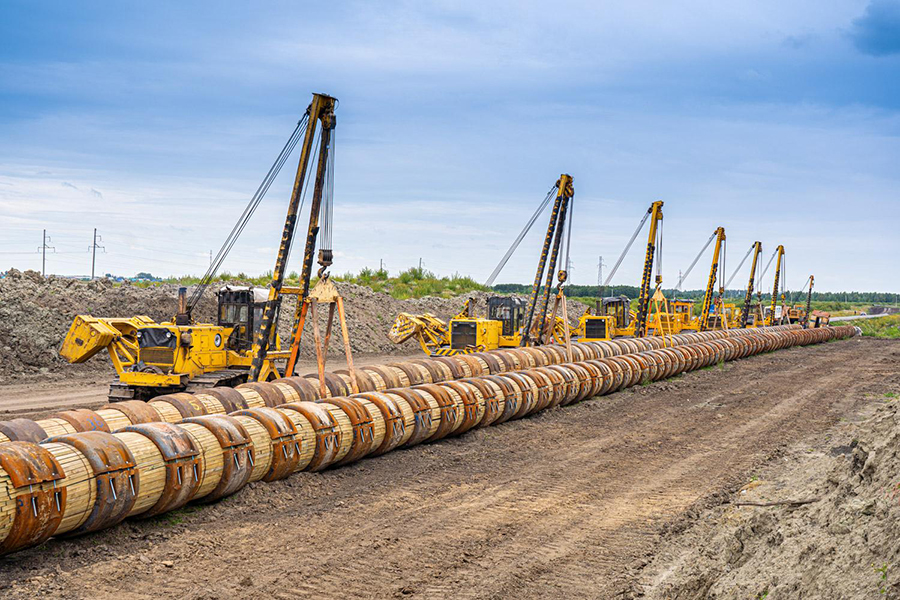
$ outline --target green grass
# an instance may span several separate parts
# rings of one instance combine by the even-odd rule
[[[413,267],[392,278],[385,270],[375,270],[366,268],[355,274],[349,272],[341,275],[332,275],[332,280],[369,287],[375,291],[386,293],[397,299],[421,298],[427,296],[432,296],[448,298],[471,292],[489,289],[469,277],[456,274],[446,277],[439,277],[429,270]],[[237,281],[243,284],[266,286],[271,280],[273,272],[270,271],[260,276],[249,276],[244,273],[233,274],[225,272],[217,276],[214,281],[220,283]],[[187,286],[195,285],[200,282],[200,277],[192,276],[170,277],[158,282],[135,282],[134,286],[147,287],[163,284],[173,284]],[[285,279],[286,285],[299,285],[299,274],[293,271]],[[310,285],[316,284],[314,279]]]
[[[397,299],[421,298],[427,296],[441,297],[448,298],[474,291],[485,291],[490,290],[469,277],[457,274],[447,277],[438,277],[429,270],[414,267],[400,273],[395,277],[390,277],[386,271],[380,270],[364,269],[355,275],[351,273],[332,277],[337,281],[351,283],[369,287],[375,291],[386,293]]]
[[[834,325],[841,324],[851,324],[860,328],[863,336],[890,339],[900,339],[900,315],[888,315],[883,317],[871,319],[864,319],[833,323]]]

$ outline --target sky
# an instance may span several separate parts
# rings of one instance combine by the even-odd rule
[[[334,273],[384,265],[393,274],[419,263],[441,276],[459,273],[484,281],[561,173],[574,176],[571,283],[596,285],[600,256],[609,271],[652,201],[664,200],[663,278],[672,287],[718,225],[726,228],[728,277],[755,240],[762,241],[765,260],[779,243],[786,246],[786,286],[795,291],[814,273],[817,291],[900,291],[900,0],[756,1],[444,2],[57,2],[5,0],[0,9],[0,268],[41,269],[42,231],[50,236],[47,273],[90,275],[93,229],[100,234],[97,273],[170,275],[203,273],[316,92],[338,97],[334,191]],[[222,268],[233,273],[261,274],[273,266],[298,156],[293,155]],[[543,216],[496,281],[524,283],[532,281],[547,218]],[[642,242],[625,258],[612,284],[638,285],[643,259]],[[703,287],[711,256],[709,250],[684,284],[685,290]],[[745,286],[749,264],[745,264],[731,287]]]

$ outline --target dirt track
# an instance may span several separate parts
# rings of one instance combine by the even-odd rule
[[[0,386],[0,420],[16,418],[41,418],[54,412],[79,407],[96,409],[108,403],[109,382],[116,376],[111,369],[109,373],[87,375],[67,378],[64,384],[55,379],[30,383],[22,383]],[[408,357],[404,355],[364,354],[354,357],[354,364],[359,367],[376,364],[384,364],[403,360]],[[298,362],[296,374],[314,373],[316,369],[315,361],[307,359]],[[326,364],[328,370],[333,370],[346,368],[345,358],[329,358]],[[409,356],[422,357],[421,352]]]
[[[50,592],[59,597],[157,596],[161,593],[189,598],[277,596],[528,598],[609,597],[637,592],[634,582],[658,543],[661,527],[682,518],[720,492],[732,490],[758,465],[791,444],[825,430],[866,403],[864,392],[883,376],[899,369],[896,353],[882,352],[888,342],[859,339],[767,354],[538,415],[435,444],[400,451],[321,474],[299,474],[284,482],[255,484],[219,504],[135,522],[80,539],[56,542],[0,560],[0,588],[5,596],[24,597]]]

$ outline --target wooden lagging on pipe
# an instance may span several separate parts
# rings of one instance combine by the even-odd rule
[[[189,417],[214,414],[228,414],[237,410],[279,406],[288,403],[323,399],[316,373],[300,377],[289,377],[269,383],[249,383],[233,388],[213,388],[197,394],[179,393],[160,396],[149,402],[131,401],[113,403],[95,411],[84,409],[67,410],[42,420],[16,419],[0,422],[0,443],[10,441],[31,441],[37,443],[53,436],[86,431],[115,431],[128,426],[160,421],[174,423]],[[565,347],[556,345],[538,347],[503,349],[467,355],[413,359],[402,362],[364,367],[356,371],[360,392],[380,392],[391,389],[456,380],[489,374],[495,374],[567,362]],[[742,329],[673,335],[668,338],[657,337],[578,343],[572,346],[574,359],[578,361],[614,356],[661,348],[743,336],[757,332],[799,329],[799,324],[750,330]],[[352,394],[348,371],[340,370],[333,373],[325,373],[326,397],[340,397]]]
[[[127,517],[144,517],[179,508],[190,501],[210,501],[235,492],[252,480],[274,481],[304,469],[321,469],[351,457],[358,458],[504,421],[554,406],[565,405],[647,381],[767,351],[849,337],[859,331],[851,326],[833,328],[768,331],[610,357],[589,358],[578,362],[495,375],[477,375],[458,381],[413,386],[385,392],[365,392],[324,402],[296,401],[280,407],[245,408],[228,415],[185,416],[178,425],[160,422],[131,425],[112,433],[99,430],[59,435],[42,443],[14,442],[0,444],[0,554],[40,544],[50,537],[86,533],[114,525]]]

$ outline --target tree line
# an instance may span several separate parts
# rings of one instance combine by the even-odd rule
[[[885,304],[894,304],[900,300],[900,295],[895,293],[875,292],[818,292],[814,290],[811,298],[815,301]],[[622,285],[606,286],[603,291],[603,296],[616,296],[623,295],[633,299],[638,298],[640,289],[636,286]],[[575,297],[596,297],[598,293],[598,285],[568,285],[564,288],[566,296]],[[493,291],[503,294],[530,294],[532,289],[530,285],[506,283],[492,286]],[[689,299],[698,299],[704,296],[704,290],[684,290],[664,289],[663,293],[669,298],[675,297]],[[730,298],[740,298],[744,296],[745,290],[726,290],[725,297]],[[789,292],[789,296],[793,298],[806,297],[805,291],[800,290]],[[770,297],[770,293],[763,292],[762,297],[766,298]]]

